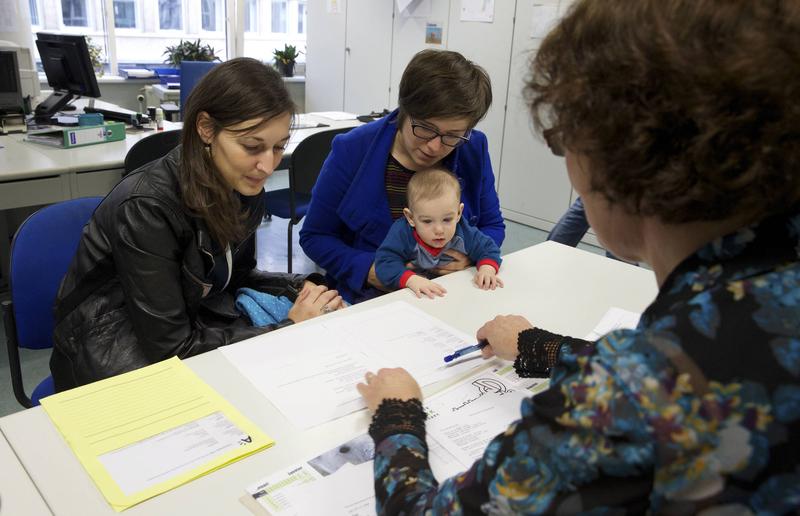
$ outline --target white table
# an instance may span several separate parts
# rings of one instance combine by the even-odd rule
[[[0,486],[0,515],[22,515],[31,516],[52,514],[25,470],[17,458],[4,436],[0,434],[0,468],[2,472]]]
[[[609,307],[614,306],[633,311],[641,312],[657,294],[655,279],[651,271],[551,242],[547,242],[506,256],[500,270],[507,287],[491,292],[478,290],[471,284],[472,270],[452,274],[439,280],[448,290],[446,297],[434,300],[416,298],[407,289],[346,309],[358,311],[400,299],[418,307],[461,330],[472,334],[486,321],[499,314],[522,314],[535,324],[552,331],[582,337],[591,331]],[[367,413],[362,411],[306,431],[297,429],[235,369],[218,350],[185,361],[196,373],[276,441],[273,447],[127,510],[125,514],[170,515],[176,514],[217,515],[251,514],[239,502],[246,486],[279,469],[308,458],[312,453],[326,450],[366,431],[369,421]],[[0,427],[48,504],[56,514],[107,515],[115,514],[91,481],[41,408],[37,407],[1,418]],[[344,312],[335,312],[327,317],[340,317]]]

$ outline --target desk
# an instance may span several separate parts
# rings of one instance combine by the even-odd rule
[[[406,289],[345,309],[358,311],[401,299],[470,334],[474,334],[483,323],[499,314],[518,313],[546,329],[581,337],[591,331],[610,305],[641,313],[657,293],[655,278],[651,271],[551,242],[547,242],[505,256],[500,273],[507,287],[493,291],[481,291],[471,284],[474,269],[451,274],[440,280],[449,292],[444,298],[433,300],[416,298]],[[202,515],[250,515],[249,511],[238,502],[246,486],[279,469],[289,466],[365,432],[369,423],[367,411],[361,411],[305,431],[296,428],[235,369],[219,351],[215,350],[185,361],[196,373],[276,441],[275,446],[125,511],[129,515],[193,514]],[[56,514],[110,515],[116,514],[105,501],[41,408],[37,407],[1,418],[0,427],[46,501]],[[340,317],[344,312],[334,312],[327,317]],[[426,387],[427,395],[434,390]]]
[[[4,436],[0,435],[0,462],[3,480],[0,484],[0,514],[7,515],[48,515],[52,514],[25,470],[17,458]]]

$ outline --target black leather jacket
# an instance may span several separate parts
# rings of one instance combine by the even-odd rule
[[[186,213],[181,201],[178,176],[180,146],[162,158],[141,168],[124,178],[102,202],[84,229],[80,245],[57,295],[55,310],[54,348],[50,364],[57,392],[125,372],[175,356],[186,358],[292,323],[288,320],[266,328],[254,328],[234,307],[235,289],[247,287],[277,295],[285,295],[294,300],[305,279],[322,284],[321,275],[308,276],[263,273],[255,269],[255,232],[264,214],[263,195],[241,199],[250,212],[246,224],[248,236],[240,243],[231,245],[232,256],[231,279],[225,290],[212,294],[210,274],[213,266],[214,247],[204,221]]]

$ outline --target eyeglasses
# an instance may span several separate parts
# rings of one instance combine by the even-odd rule
[[[411,124],[412,132],[416,137],[426,141],[430,141],[438,137],[439,137],[443,145],[451,147],[457,147],[469,141],[471,131],[468,131],[464,136],[460,136],[440,133],[436,130],[428,126],[419,123],[411,119]]]
[[[560,157],[565,157],[565,150],[562,143],[561,134],[553,128],[543,130],[543,137],[553,155]]]

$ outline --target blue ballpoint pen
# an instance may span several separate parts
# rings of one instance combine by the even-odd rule
[[[444,362],[448,363],[467,354],[483,349],[484,347],[488,345],[488,341],[482,339],[480,342],[474,345],[463,348],[457,350],[452,354],[444,357]]]

